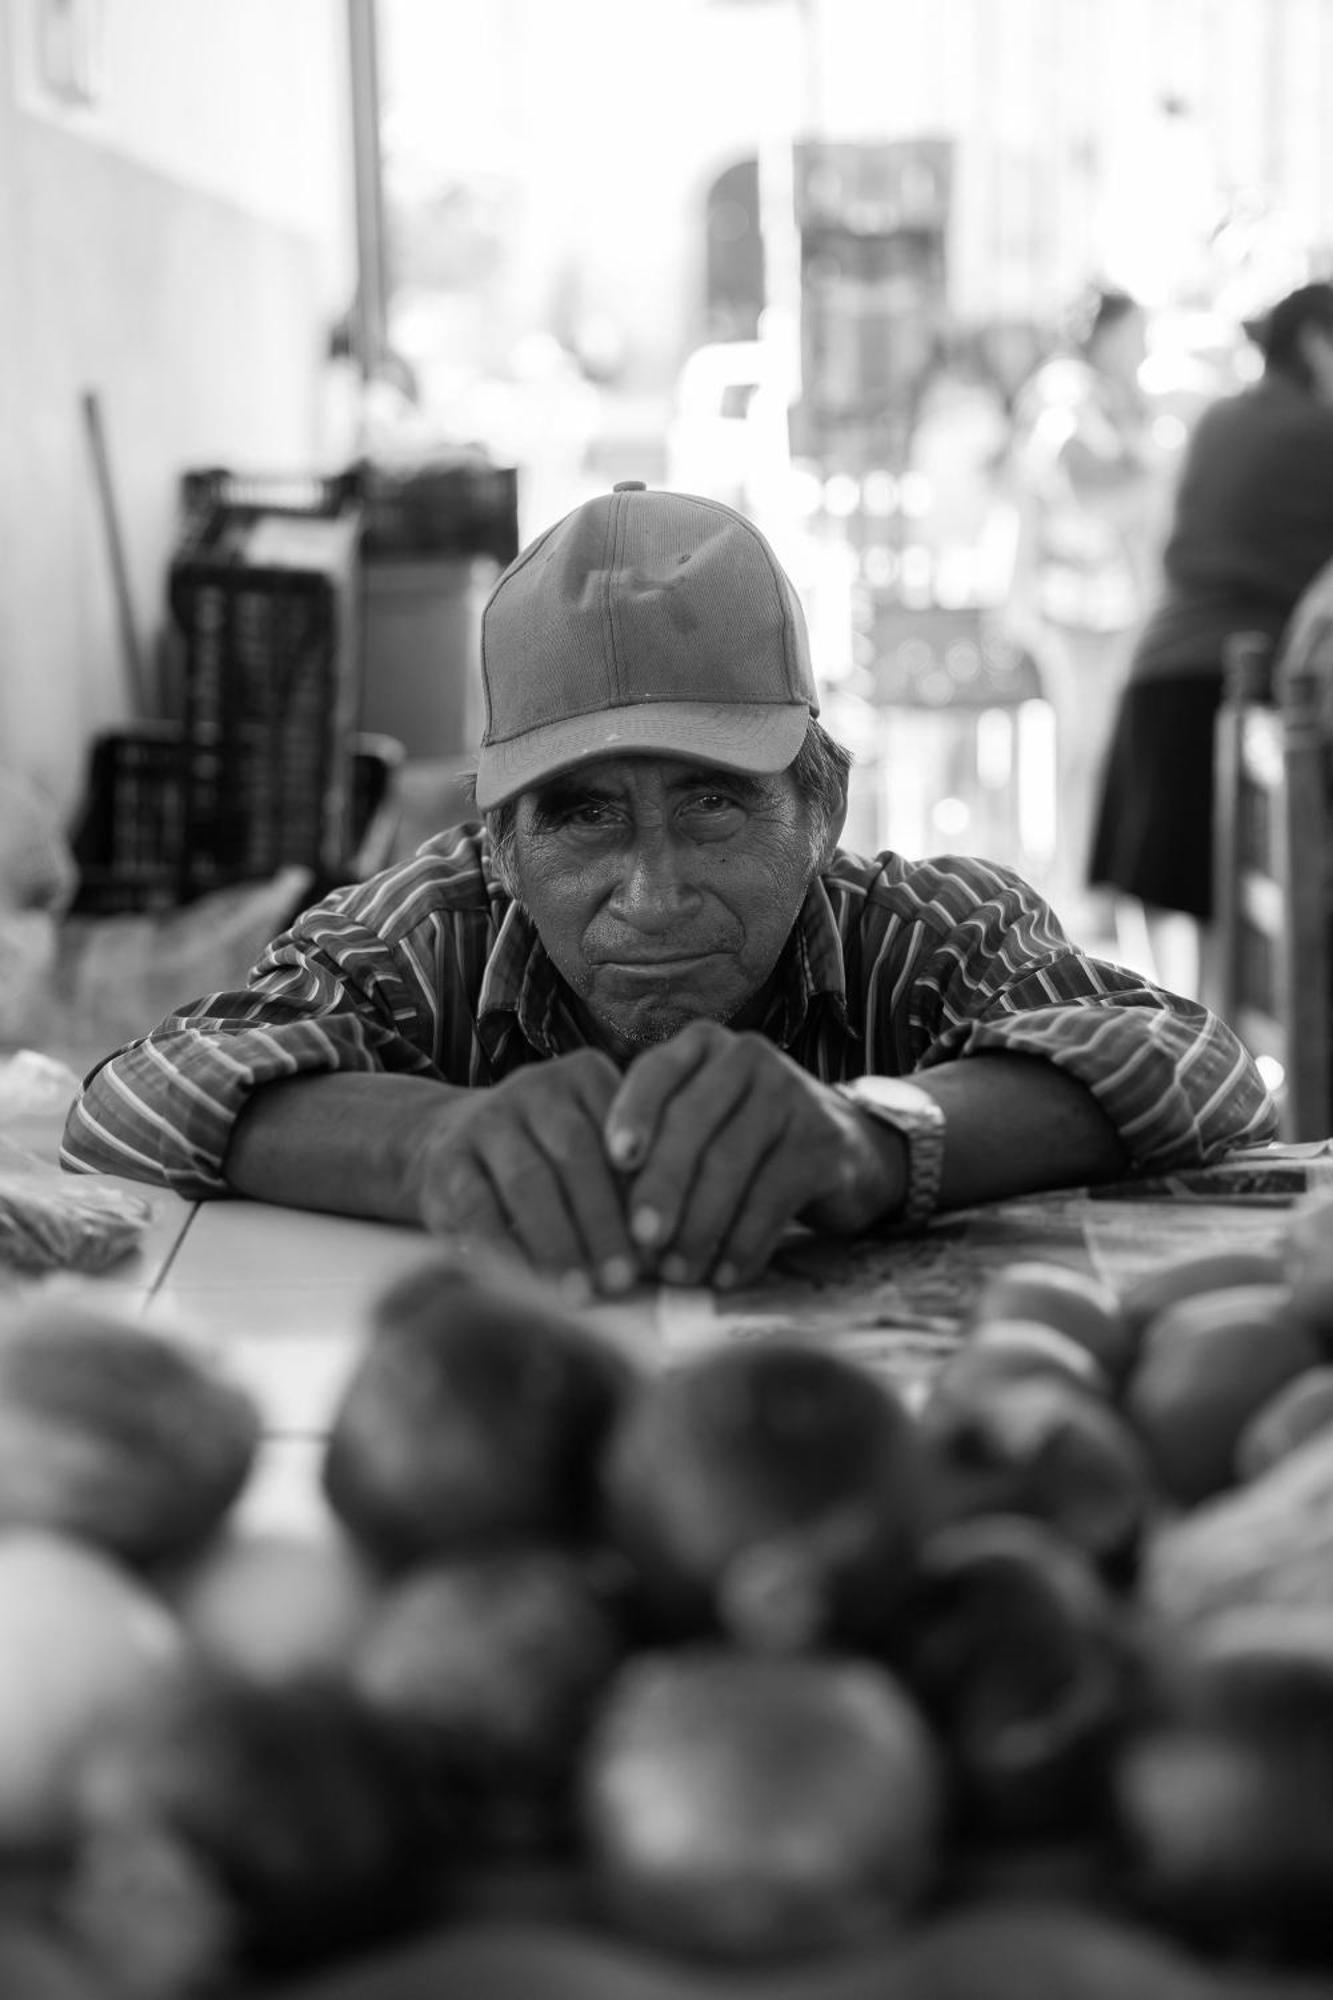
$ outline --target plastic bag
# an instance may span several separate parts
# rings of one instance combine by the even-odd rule
[[[137,1246],[153,1214],[150,1202],[117,1189],[98,1185],[76,1188],[47,1185],[26,1175],[0,1172],[0,1264],[29,1276],[62,1269],[96,1273],[119,1261]]]
[[[36,785],[16,771],[0,765],[0,911],[60,913],[68,906],[77,884],[77,868],[54,807]]]
[[[0,1060],[0,1124],[31,1116],[64,1114],[79,1089],[79,1079],[69,1066],[56,1058],[33,1049],[23,1048]]]
[[[35,909],[6,909],[0,901],[0,1045],[22,1043],[30,1036],[46,1010],[59,944],[58,922],[52,913]]]
[[[174,1009],[206,994],[242,986],[250,968],[298,906],[313,881],[310,869],[292,864],[266,880],[229,886],[209,893],[182,908],[156,914],[66,918],[61,930],[53,1006],[59,1044],[68,1048],[103,1051],[146,1033]]]
[[[43,1013],[58,949],[58,919],[72,898],[77,882],[77,867],[52,804],[31,781],[16,771],[0,765],[0,1044],[21,1042]]]

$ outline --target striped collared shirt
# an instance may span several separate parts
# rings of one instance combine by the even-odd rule
[[[427,842],[412,859],[326,897],[269,946],[241,989],[190,1003],[96,1068],[70,1112],[61,1156],[65,1166],[150,1179],[194,1198],[226,1191],[222,1165],[233,1123],[256,1087],[300,1074],[341,1071],[406,1073],[481,1088],[529,1063],[574,1051],[589,1039],[530,919],[497,882],[484,832],[464,825]],[[986,1052],[1020,1053],[1050,1061],[1082,1081],[1110,1117],[1133,1164],[1157,1170],[1200,1162],[1273,1133],[1275,1113],[1252,1060],[1217,1016],[1073,948],[1039,895],[1009,870],[968,858],[913,862],[888,852],[869,860],[841,852],[808,893],[778,969],[761,1031],[811,1074],[831,1083],[871,1072],[895,1075]]]

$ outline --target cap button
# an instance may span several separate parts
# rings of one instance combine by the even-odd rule
[[[623,492],[642,491],[646,490],[646,482],[636,479],[629,479],[615,482],[612,492]]]

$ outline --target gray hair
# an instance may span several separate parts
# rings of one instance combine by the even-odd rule
[[[853,755],[811,716],[800,750],[789,766],[798,794],[812,814],[815,849],[820,850],[844,807]],[[512,894],[514,890],[514,852],[518,801],[516,796],[481,814],[489,838],[494,866],[501,883]],[[476,771],[462,775],[461,784],[464,797],[475,808]]]

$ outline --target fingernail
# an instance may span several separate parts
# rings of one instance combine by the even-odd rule
[[[724,1263],[718,1266],[713,1276],[713,1282],[719,1289],[729,1289],[736,1284],[738,1276],[737,1268],[729,1263]]]
[[[684,1284],[688,1277],[688,1267],[684,1259],[676,1254],[663,1259],[660,1269],[661,1276],[665,1282],[672,1284]]]
[[[613,1164],[623,1169],[629,1169],[639,1164],[641,1153],[641,1142],[637,1134],[625,1128],[617,1128],[608,1135],[607,1146]]]
[[[649,1247],[659,1239],[662,1229],[662,1217],[657,1211],[649,1207],[640,1207],[633,1212],[630,1222],[631,1233],[637,1243],[644,1247]]]
[[[592,1295],[592,1288],[588,1278],[582,1271],[570,1270],[560,1274],[557,1284],[560,1297],[567,1304],[580,1305],[588,1302]]]
[[[616,1256],[605,1261],[601,1267],[602,1290],[616,1294],[632,1288],[637,1274],[634,1266],[628,1258]]]

